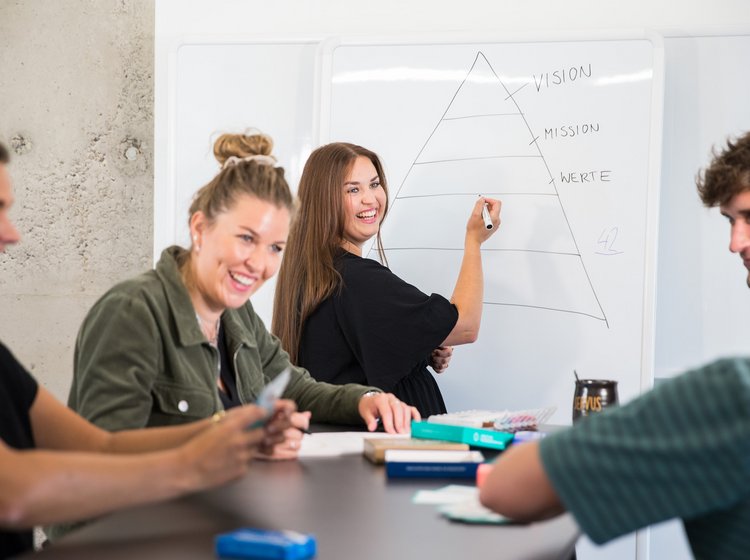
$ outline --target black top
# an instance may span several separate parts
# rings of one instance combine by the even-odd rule
[[[224,328],[220,325],[217,337],[217,344],[219,352],[220,366],[220,376],[226,391],[218,390],[220,398],[225,409],[229,409],[238,406],[242,405],[236,386],[236,376],[226,335]]]
[[[393,393],[403,401],[416,407],[424,417],[447,411],[435,379],[427,369],[430,353],[443,342],[458,321],[458,311],[448,300],[437,294],[427,295],[398,277],[378,262],[343,251],[334,262],[342,277],[342,286],[309,316],[303,328],[298,360],[317,380],[337,384],[356,383],[374,386]]]
[[[27,449],[35,447],[31,426],[29,411],[36,397],[38,387],[36,382],[18,362],[6,347],[0,343],[0,437],[7,446],[17,449]],[[0,530],[0,558],[10,557],[32,549],[33,545],[32,531],[8,531]]]

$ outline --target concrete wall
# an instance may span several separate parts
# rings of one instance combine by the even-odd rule
[[[153,86],[154,0],[66,0],[50,2],[42,0],[0,1],[0,140],[12,150],[11,174],[14,180],[16,204],[11,215],[22,235],[21,243],[0,255],[0,338],[48,389],[65,401],[72,376],[72,356],[76,333],[87,310],[110,285],[150,267],[152,254],[153,162]]]

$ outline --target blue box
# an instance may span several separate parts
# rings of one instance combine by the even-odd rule
[[[316,540],[314,536],[291,531],[282,531],[245,528],[219,535],[215,539],[215,546],[216,554],[222,558],[234,558],[245,559],[249,558],[293,560],[312,558],[316,553]]]

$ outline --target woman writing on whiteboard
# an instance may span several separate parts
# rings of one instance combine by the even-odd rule
[[[294,363],[306,368],[318,380],[337,384],[365,383],[393,393],[400,399],[417,408],[422,416],[447,412],[435,379],[426,368],[430,364],[438,374],[447,367],[454,345],[474,342],[478,335],[482,308],[483,282],[480,245],[498,229],[501,202],[481,197],[475,204],[468,221],[461,269],[450,301],[438,294],[427,295],[401,279],[376,261],[362,257],[362,245],[375,236],[382,261],[383,257],[380,228],[389,204],[387,186],[381,163],[376,154],[362,147],[345,143],[332,143],[314,150],[306,164],[299,185],[300,211],[290,231],[285,258],[280,270],[274,306],[273,332],[279,337]],[[488,230],[482,218],[482,207],[486,203],[494,227]]]

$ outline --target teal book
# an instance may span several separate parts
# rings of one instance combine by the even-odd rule
[[[412,421],[411,428],[411,435],[415,438],[440,440],[464,443],[473,446],[499,450],[504,450],[513,439],[514,435],[511,433],[490,429],[445,424],[426,421]]]

